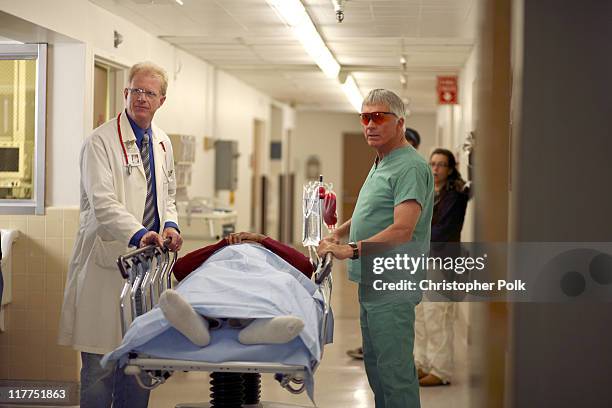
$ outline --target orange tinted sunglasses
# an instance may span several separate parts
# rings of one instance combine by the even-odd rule
[[[385,115],[393,115],[397,117],[396,113],[390,112],[370,112],[368,113],[360,113],[360,120],[363,125],[366,126],[368,125],[370,121],[372,121],[376,124],[378,125],[382,124],[385,120]]]

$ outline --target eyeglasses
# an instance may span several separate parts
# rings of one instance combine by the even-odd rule
[[[130,93],[132,96],[137,97],[140,95],[142,95],[148,99],[151,100],[157,97],[158,96],[155,92],[139,88],[126,88]]]
[[[442,168],[450,166],[446,163],[442,162],[430,162],[429,164],[431,168],[438,167],[442,167]]]
[[[370,121],[372,121],[376,124],[378,125],[382,124],[385,120],[385,115],[393,115],[397,117],[396,113],[390,112],[370,112],[368,113],[360,113],[360,120],[363,125],[366,126],[368,125]]]

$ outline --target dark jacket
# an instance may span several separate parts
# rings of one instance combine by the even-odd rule
[[[431,234],[431,246],[430,255],[435,256],[459,256],[460,252],[457,245],[446,246],[445,244],[451,242],[460,242],[462,229],[469,195],[467,192],[459,192],[453,189],[444,191],[434,206],[432,219]]]

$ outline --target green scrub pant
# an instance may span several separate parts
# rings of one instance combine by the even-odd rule
[[[364,362],[369,383],[375,395],[375,408],[420,408],[419,388],[413,354],[414,340],[415,302],[397,297],[378,296],[374,298],[364,295],[365,291],[364,285],[360,285],[359,291],[360,311],[360,322],[363,340]]]

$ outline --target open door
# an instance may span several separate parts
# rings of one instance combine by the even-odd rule
[[[342,223],[351,217],[354,210],[359,192],[370,170],[376,156],[375,152],[365,141],[362,133],[344,133],[343,138],[343,177],[342,210]]]

